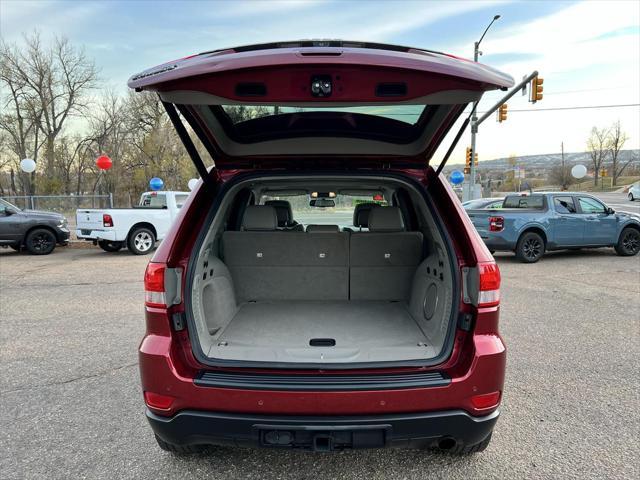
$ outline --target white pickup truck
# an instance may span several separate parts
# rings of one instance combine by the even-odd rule
[[[164,238],[182,206],[188,197],[189,192],[155,191],[142,193],[138,206],[131,208],[103,209],[77,209],[76,214],[76,235],[78,239],[91,241],[107,252],[117,252],[126,245],[130,252],[137,255],[147,254],[151,252],[156,242]]]

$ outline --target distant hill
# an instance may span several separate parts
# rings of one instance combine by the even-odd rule
[[[562,153],[551,153],[545,154],[521,156],[516,157],[517,165],[524,167],[527,170],[547,170],[561,164]],[[481,160],[478,165],[478,170],[499,170],[509,168],[509,157],[490,160]],[[591,162],[590,155],[586,152],[565,152],[565,161],[568,165],[579,164],[583,164],[589,169]],[[636,149],[634,150],[624,150],[620,152],[620,161],[625,162],[631,157],[635,158],[633,164],[640,167],[640,150]],[[447,166],[444,171],[449,171],[461,167],[461,164]],[[607,157],[605,165],[611,164]]]

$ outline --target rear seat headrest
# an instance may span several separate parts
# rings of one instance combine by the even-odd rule
[[[363,203],[356,205],[354,210],[353,223],[354,226],[362,228],[368,228],[369,219],[369,215],[372,209],[378,207],[379,205],[375,203],[369,202],[371,203]]]
[[[274,231],[277,227],[277,219],[276,210],[273,206],[261,205],[251,205],[246,208],[243,217],[241,229],[245,231]]]
[[[269,200],[264,203],[264,205],[273,207],[276,209],[277,221],[278,227],[286,227],[292,224],[293,218],[293,214],[291,205],[289,201],[283,200]]]
[[[335,233],[340,232],[338,225],[323,225],[313,224],[306,227],[306,232],[316,233],[320,232],[321,233]]]
[[[381,206],[377,208],[373,208],[370,212],[368,226],[370,232],[397,232],[405,230],[402,214],[399,208],[390,206],[384,207]]]

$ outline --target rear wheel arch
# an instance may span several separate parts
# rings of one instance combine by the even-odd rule
[[[545,246],[546,247],[548,243],[548,239],[545,231],[540,227],[534,226],[530,226],[532,227],[528,227],[519,234],[518,239],[518,243],[522,237],[527,233],[528,233],[532,232],[537,234],[540,235],[544,242]]]
[[[127,234],[127,239],[129,239],[131,235],[136,229],[141,228],[146,228],[150,230],[154,235],[157,240],[157,232],[153,224],[146,222],[139,222],[135,224],[129,229],[129,230]]]

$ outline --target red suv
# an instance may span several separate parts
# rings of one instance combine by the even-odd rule
[[[428,166],[435,151],[465,107],[479,100],[485,91],[513,86],[512,78],[483,65],[441,53],[390,45],[335,41],[306,41],[257,45],[202,53],[155,67],[130,78],[129,87],[157,93],[202,178],[148,266],[145,276],[146,333],[139,350],[141,377],[148,418],[161,448],[175,452],[192,452],[212,443],[326,451],[353,448],[395,447],[434,448],[457,453],[472,453],[486,449],[499,414],[507,352],[498,331],[500,271],[440,171]]]

